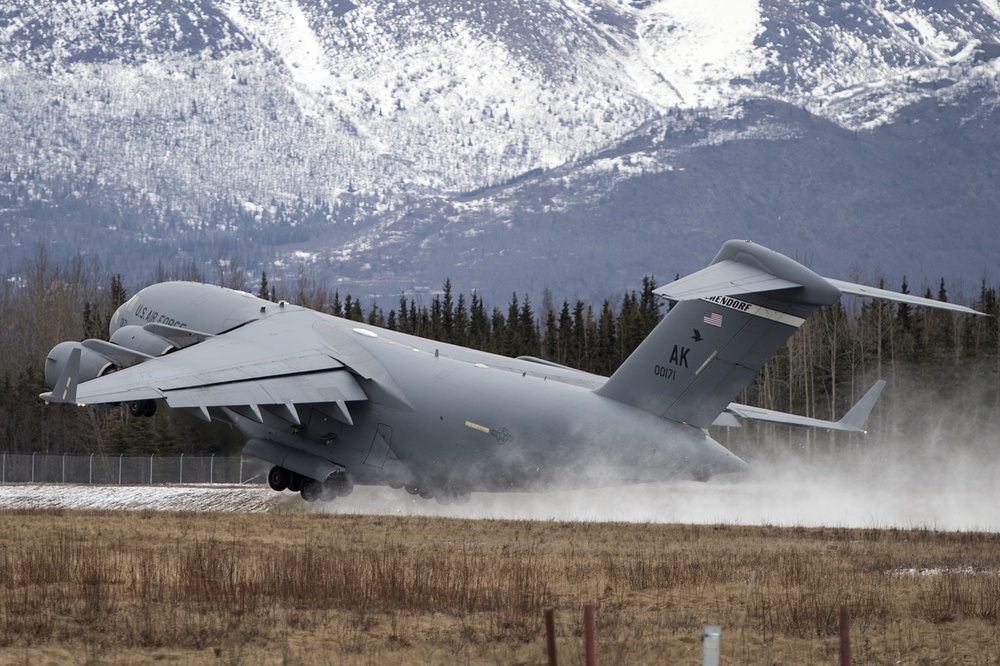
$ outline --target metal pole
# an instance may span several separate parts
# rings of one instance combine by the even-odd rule
[[[705,625],[702,637],[703,645],[703,666],[719,666],[720,653],[721,649],[721,626],[715,625]]]
[[[556,647],[554,629],[554,610],[551,606],[544,608],[544,620],[545,624],[548,666],[557,666]]]
[[[239,475],[239,483],[242,484],[243,482],[243,464],[244,460],[242,456],[242,454],[240,458]]]
[[[119,465],[118,484],[121,485],[122,483],[122,466],[123,454],[120,454],[119,461]]]
[[[34,483],[35,481],[35,452],[32,453],[31,472],[31,482]]]
[[[65,461],[66,463],[66,455],[65,451],[62,457],[62,483],[65,484],[66,482]]]
[[[842,604],[839,609],[840,621],[840,662],[841,666],[852,666],[852,658],[849,631],[849,612],[847,604]]]
[[[210,484],[214,483],[214,458],[215,454],[212,452],[210,460],[210,478],[209,482]]]
[[[153,455],[151,455],[150,458],[150,467],[149,484],[152,485],[153,483]]]
[[[3,482],[6,483],[6,460],[7,454],[6,450],[3,454],[2,459],[2,472]]]
[[[94,454],[92,453],[89,458],[89,483],[93,485],[93,460]]]
[[[183,461],[184,455],[185,454],[181,453],[180,458],[180,462],[179,483],[183,483]]]
[[[595,629],[595,613],[593,604],[585,604],[583,608],[584,614],[584,632],[585,654],[585,666],[595,666],[596,662]]]

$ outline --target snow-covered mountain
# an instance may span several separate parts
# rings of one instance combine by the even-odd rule
[[[144,262],[188,256],[199,262],[237,251],[252,274],[272,251],[279,257],[271,272],[311,270],[364,284],[361,292],[391,292],[441,282],[449,273],[467,288],[578,290],[587,294],[632,285],[644,272],[685,271],[705,262],[720,238],[742,235],[834,264],[856,255],[891,273],[922,271],[929,277],[971,267],[979,274],[997,254],[998,177],[989,160],[997,155],[996,109],[1000,94],[1000,1],[909,0],[851,3],[714,0],[540,0],[431,2],[370,0],[71,0],[55,3],[0,0],[0,219],[10,238],[3,255],[10,262],[39,235],[97,252],[113,241],[116,253]],[[945,224],[952,225],[940,260],[913,256]],[[940,146],[950,162],[939,163],[920,146]],[[898,220],[899,210],[912,210],[916,196],[918,217]],[[585,260],[587,278],[572,279]],[[873,241],[890,247],[864,253]]]

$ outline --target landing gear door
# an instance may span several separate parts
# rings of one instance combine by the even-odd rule
[[[391,427],[383,424],[379,424],[370,449],[364,463],[375,467],[382,468],[386,460],[390,450],[391,434]]]

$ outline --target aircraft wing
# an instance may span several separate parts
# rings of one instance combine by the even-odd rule
[[[714,425],[729,426],[734,425],[730,419],[734,416],[748,420],[756,420],[800,427],[811,427],[858,433],[866,433],[864,426],[879,397],[886,384],[885,380],[878,380],[840,421],[829,421],[807,417],[735,403],[730,403],[726,410]]]
[[[292,420],[296,420],[294,405],[309,403],[343,403],[368,399],[355,376],[322,338],[326,326],[291,314],[259,321],[160,357],[150,358],[137,364],[77,385],[73,376],[79,372],[79,352],[67,364],[57,385],[60,389],[40,396],[48,402],[65,402],[83,405],[155,400],[164,400],[170,407],[186,408],[207,419],[209,407],[246,407],[259,417],[259,406],[274,405],[282,407]]]

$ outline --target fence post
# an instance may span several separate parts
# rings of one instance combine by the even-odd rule
[[[184,453],[181,453],[180,458],[179,469],[180,467],[179,476],[179,482],[177,482],[183,484],[183,463]]]
[[[210,484],[214,483],[214,458],[215,454],[212,452],[210,460],[210,477],[209,482]]]
[[[93,485],[93,460],[94,454],[92,453],[89,457],[89,483]]]
[[[589,603],[584,605],[583,609],[584,621],[584,632],[585,662],[586,666],[595,666],[596,662],[595,621],[595,609],[593,604]]]
[[[155,454],[151,454],[150,459],[150,466],[149,485],[153,485],[153,458]]]
[[[2,458],[2,478],[4,483],[6,483],[6,462],[7,452],[4,450]]]
[[[841,666],[852,666],[852,657],[849,633],[849,612],[847,604],[842,604],[839,609],[840,633],[840,662]]]
[[[244,459],[242,455],[240,456],[239,477],[239,484],[243,484],[243,467]]]
[[[703,644],[703,666],[719,666],[721,646],[721,626],[717,625],[704,625],[704,629],[702,638]]]
[[[556,646],[554,628],[554,608],[547,607],[543,609],[545,626],[548,666],[557,666]]]
[[[36,453],[34,452],[32,453],[31,466],[31,482],[34,483],[35,481],[35,457]]]
[[[65,466],[66,460],[66,455],[65,451],[62,457],[62,483],[65,484],[66,482]]]
[[[122,485],[122,467],[123,455],[125,454],[120,454],[119,461],[119,463],[118,485]]]

